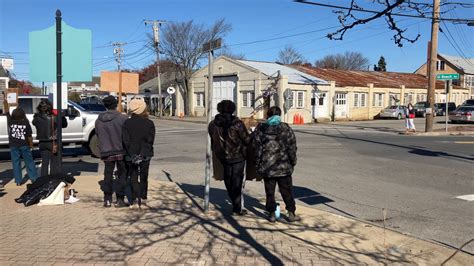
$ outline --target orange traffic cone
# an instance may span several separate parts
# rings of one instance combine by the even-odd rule
[[[302,116],[300,116],[300,124],[304,124],[304,117]]]
[[[296,121],[296,114],[294,114],[293,119],[293,124],[294,124],[298,123]]]

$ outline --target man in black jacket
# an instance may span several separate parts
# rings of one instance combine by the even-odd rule
[[[274,106],[268,110],[267,115],[268,119],[265,122],[258,125],[254,133],[253,143],[255,151],[255,162],[258,175],[264,178],[265,189],[266,193],[266,208],[270,215],[268,220],[275,223],[276,219],[275,213],[277,205],[275,199],[275,191],[277,182],[288,213],[287,217],[289,222],[298,221],[300,218],[294,214],[296,209],[293,193],[292,174],[297,161],[296,153],[297,149],[295,136],[293,131],[288,124],[281,122],[281,108]]]
[[[248,212],[243,207],[243,200],[242,196],[244,180],[244,174],[246,147],[249,143],[250,139],[248,131],[242,121],[237,117],[233,115],[236,109],[235,104],[229,100],[223,100],[216,106],[219,113],[209,125],[208,131],[211,138],[211,146],[213,151],[217,156],[224,168],[224,182],[233,206],[233,214],[244,215]]]
[[[107,110],[107,111],[99,115],[95,123],[95,128],[99,143],[99,147],[101,159],[104,161],[104,179],[101,187],[104,194],[104,207],[111,207],[113,188],[113,173],[116,166],[118,175],[116,193],[117,201],[115,207],[125,207],[127,206],[124,201],[126,181],[126,168],[124,160],[124,148],[122,144],[122,131],[124,122],[129,118],[116,110],[117,106],[117,101],[114,96],[108,96],[103,99],[103,103]]]

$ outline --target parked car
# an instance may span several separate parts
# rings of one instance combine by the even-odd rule
[[[474,106],[474,99],[469,99],[465,101],[462,105],[463,106]]]
[[[435,105],[435,109],[436,115],[444,116],[446,113],[446,103],[436,103]],[[449,102],[448,105],[448,113],[455,110],[456,108],[456,104],[453,102]]]
[[[69,147],[74,147],[78,144],[82,145],[89,149],[94,156],[99,156],[98,141],[95,131],[95,121],[99,115],[97,114],[86,110],[76,103],[68,100],[68,108],[66,114],[68,121],[68,126],[63,129],[62,140],[64,147],[71,146]],[[45,95],[39,95],[35,96],[18,96],[18,105],[24,110],[31,124],[33,120],[33,116],[40,101],[49,97]],[[7,119],[5,115],[0,115],[0,150],[8,150],[8,144]],[[32,125],[34,143],[39,143],[36,139],[36,128]]]
[[[107,110],[103,104],[101,103],[93,103],[85,102],[81,102],[78,104],[86,110],[86,111],[97,112],[104,112]]]
[[[418,117],[426,117],[426,108],[430,107],[429,106],[428,102],[417,102],[414,106],[415,112],[415,116]],[[436,116],[436,112],[433,112],[434,116]]]
[[[391,118],[402,119],[406,117],[405,113],[406,107],[407,106],[399,105],[394,105],[387,107],[380,111],[379,117],[382,118]]]
[[[462,105],[456,109],[452,112],[449,113],[449,118],[452,123],[465,122],[474,122],[474,118],[473,120],[472,116],[474,113],[474,105],[467,106]]]

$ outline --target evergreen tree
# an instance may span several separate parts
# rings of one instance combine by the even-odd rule
[[[382,56],[381,56],[378,62],[377,68],[376,70],[375,69],[375,66],[374,69],[375,71],[382,71],[382,72],[386,72],[386,62],[384,57]]]

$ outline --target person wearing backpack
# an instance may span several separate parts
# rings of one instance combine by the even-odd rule
[[[237,117],[233,115],[236,109],[235,104],[229,100],[223,100],[217,104],[217,110],[219,113],[209,125],[208,132],[211,138],[211,148],[223,166],[224,170],[224,183],[233,207],[232,212],[237,215],[243,215],[247,214],[247,210],[243,206],[243,196],[242,196],[244,184],[244,172],[246,157],[246,147],[250,141],[250,136],[243,122]]]
[[[21,185],[23,180],[21,162],[21,158],[24,161],[27,171],[29,179],[33,182],[37,179],[37,172],[32,154],[33,143],[32,134],[32,129],[30,124],[23,109],[19,107],[15,108],[10,116],[9,105],[5,96],[4,105],[7,120],[9,144],[15,182],[17,186]]]
[[[127,173],[124,158],[125,151],[124,150],[122,138],[122,132],[123,126],[128,117],[116,110],[118,104],[116,98],[113,96],[107,96],[102,101],[107,110],[99,115],[95,123],[95,128],[99,143],[100,156],[104,163],[104,179],[102,183],[101,188],[104,194],[104,207],[108,208],[112,206],[113,184],[113,175],[115,167],[117,168],[117,183],[116,194],[117,202],[115,205],[116,208],[128,207],[124,200],[125,196],[125,190],[127,182],[126,177]]]
[[[132,185],[132,197],[133,201],[129,207],[133,209],[140,209],[142,205],[147,206],[148,177],[151,158],[154,156],[154,151],[153,147],[155,138],[155,124],[148,118],[149,114],[147,110],[147,104],[141,99],[132,99],[128,105],[128,109],[132,116],[127,120],[125,122],[123,126],[123,142],[126,153],[125,160],[127,161],[128,171]]]
[[[296,139],[293,131],[287,123],[281,122],[281,108],[274,106],[268,109],[267,115],[268,119],[264,123],[260,123],[256,128],[253,134],[253,147],[255,151],[255,163],[257,170],[257,174],[264,179],[265,190],[266,194],[266,209],[269,214],[269,221],[273,223],[277,221],[275,212],[277,207],[275,196],[276,183],[279,189],[286,206],[288,212],[287,219],[290,222],[299,221],[300,217],[295,214],[296,208],[293,192],[292,174],[297,161],[296,150],[297,152]]]

